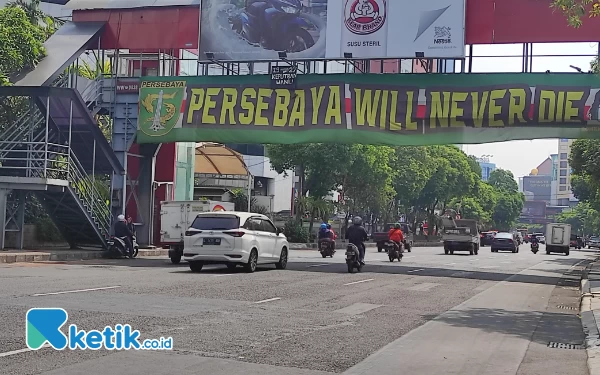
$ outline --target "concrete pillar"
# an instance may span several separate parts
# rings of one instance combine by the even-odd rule
[[[7,206],[8,195],[10,194],[11,190],[5,189],[0,189],[0,250],[4,250],[5,248],[6,220]]]
[[[138,212],[138,221],[142,224],[136,228],[138,243],[142,246],[146,246],[151,245],[153,241],[152,236],[154,197],[154,186],[155,158],[160,146],[156,144],[141,144],[139,150],[139,154],[143,156],[140,160],[140,168],[138,182],[138,197],[139,201]]]
[[[17,236],[17,246],[21,251],[24,247],[24,228],[25,208],[26,198],[27,192],[23,190],[17,190],[18,207],[17,212],[15,217],[16,223],[19,229]]]

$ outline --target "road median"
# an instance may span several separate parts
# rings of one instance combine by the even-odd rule
[[[47,261],[65,261],[88,260],[105,258],[105,251],[99,250],[75,250],[23,251],[4,251],[0,252],[0,263],[42,262]],[[138,257],[168,256],[168,249],[139,249]]]

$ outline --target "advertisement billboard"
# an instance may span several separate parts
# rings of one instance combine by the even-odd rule
[[[525,201],[521,214],[521,218],[544,218],[546,214],[546,202],[538,201]]]
[[[138,143],[211,141],[225,143],[258,143],[291,144],[320,142],[401,145],[457,144],[496,142],[517,139],[560,138],[600,138],[600,122],[597,117],[600,104],[600,78],[594,75],[580,74],[509,73],[489,74],[439,74],[359,74],[297,75],[295,89],[272,89],[270,75],[162,77],[143,77],[140,87]]]
[[[523,190],[526,196],[531,196],[533,201],[540,201],[551,202],[551,176],[523,176]]]
[[[350,55],[355,59],[398,57],[413,58],[419,53],[419,57],[447,58],[464,57],[465,0],[430,0],[426,1],[392,0],[201,0],[201,27],[200,60],[238,61],[280,60],[279,52],[286,51],[286,59],[339,59]]]

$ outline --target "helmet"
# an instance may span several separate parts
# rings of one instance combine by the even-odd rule
[[[321,230],[323,230],[327,229],[327,224],[323,223],[322,223],[320,227]]]
[[[399,223],[395,223],[394,226],[395,229],[399,229],[401,228],[401,224]]]
[[[123,215],[118,215],[117,220],[120,221],[125,221],[125,216]]]
[[[329,229],[331,229],[331,225],[329,224],[327,224],[326,228]]]
[[[362,218],[358,216],[355,216],[353,219],[353,224],[356,225],[361,225],[362,223]]]

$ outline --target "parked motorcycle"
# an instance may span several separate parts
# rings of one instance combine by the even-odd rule
[[[330,255],[331,259],[335,253],[335,243],[332,241],[323,240],[319,241],[319,250],[323,258],[325,258]]]
[[[403,243],[398,246],[395,242],[391,241],[387,241],[385,244],[386,251],[388,255],[390,262],[392,262],[397,259],[400,262],[403,256]]]
[[[359,260],[360,258],[359,251],[358,247],[353,244],[348,244],[345,255],[346,255],[346,262],[349,273],[353,273],[355,267],[359,273],[362,269],[362,265]]]
[[[531,250],[535,255],[539,250],[539,244],[536,242],[531,244]]]
[[[133,258],[137,256],[139,249],[135,236],[133,242],[133,253],[130,255],[126,249],[126,245],[123,237],[117,237],[111,236],[108,242],[108,254],[110,257],[114,257],[118,258],[123,257]]]
[[[291,52],[299,52],[312,47],[315,43],[314,39],[306,29],[312,26],[300,15],[302,8],[301,0],[266,0],[255,2],[237,14],[230,16],[229,21],[233,30],[249,43],[269,50]]]
[[[412,246],[411,245],[407,239],[404,239],[403,243],[404,245],[404,249],[406,249],[406,251],[410,253],[411,251]]]

